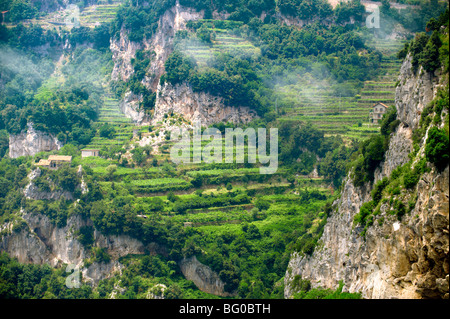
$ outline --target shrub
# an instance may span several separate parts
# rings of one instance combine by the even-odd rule
[[[380,201],[382,197],[382,193],[385,188],[389,183],[389,179],[385,177],[377,183],[375,185],[372,191],[371,195],[375,205]]]
[[[98,263],[109,263],[109,262],[111,259],[110,255],[107,252],[105,248],[101,248],[99,247],[94,249],[93,248],[94,261]]]
[[[365,226],[368,220],[368,217],[372,214],[374,206],[375,206],[373,201],[370,201],[365,203],[361,206],[360,211],[359,213],[355,215],[354,219],[354,223],[356,224],[360,224],[361,226]]]
[[[415,187],[419,180],[420,176],[419,172],[415,169],[416,170],[410,170],[406,171],[403,177],[403,184],[407,189],[411,189]]]
[[[442,171],[448,164],[449,160],[449,156],[448,152],[449,146],[449,138],[447,134],[442,130],[441,130],[436,127],[432,127],[429,131],[428,138],[426,142],[425,153],[427,160],[435,165],[438,171]]]
[[[115,136],[116,131],[114,127],[113,126],[106,123],[100,127],[99,132],[100,137],[111,139]]]
[[[405,204],[401,201],[399,200],[395,200],[394,205],[394,207],[398,220],[401,220],[402,216],[406,214],[406,208]]]
[[[257,207],[260,211],[269,209],[270,208],[270,204],[267,200],[259,198],[255,201],[255,207]]]

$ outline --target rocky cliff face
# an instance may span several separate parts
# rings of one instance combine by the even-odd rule
[[[155,52],[155,55],[151,62],[151,64],[146,76],[143,81],[144,85],[149,89],[156,91],[161,76],[165,71],[164,65],[168,57],[173,52],[173,43],[176,32],[186,29],[186,22],[193,20],[197,20],[203,18],[203,12],[198,12],[191,8],[182,6],[177,2],[176,6],[166,11],[161,17],[158,23],[158,31],[146,45],[149,50]]]
[[[131,119],[136,125],[148,125],[150,122],[150,120],[143,110],[140,109],[140,104],[142,97],[131,92],[127,92],[124,97],[122,101],[118,104],[121,111],[126,117]]]
[[[311,256],[304,256],[294,253],[290,261],[285,278],[285,297],[290,298],[296,291],[291,281],[298,275],[303,279],[309,279],[314,287],[320,286],[335,289],[341,279],[345,283],[344,291],[361,292],[364,298],[449,298],[449,262],[448,258],[449,246],[449,167],[440,173],[429,164],[431,171],[422,175],[415,189],[408,193],[410,197],[418,196],[415,204],[411,211],[400,220],[391,214],[392,208],[388,201],[382,202],[379,215],[375,217],[373,225],[368,228],[365,237],[361,236],[362,228],[354,225],[353,220],[363,204],[371,199],[370,193],[372,185],[368,184],[363,187],[355,187],[349,176],[346,180],[340,198],[334,203],[336,210],[329,218],[320,242]],[[402,67],[396,94],[396,105],[401,123],[391,138],[389,148],[385,155],[385,160],[376,172],[375,182],[380,179],[391,174],[393,169],[409,161],[408,155],[412,149],[411,131],[417,128],[421,110],[435,97],[439,82],[439,77],[434,77],[421,71],[414,75],[411,69],[410,57],[408,57]],[[425,135],[416,159],[423,157],[423,150],[426,139]]]
[[[21,133],[16,135],[10,133],[9,140],[9,156],[12,158],[16,158],[22,156],[32,156],[39,152],[46,151],[58,150],[62,147],[62,143],[54,136],[50,134],[43,132],[35,130],[32,123],[27,123],[27,130]]]
[[[128,81],[134,72],[131,61],[135,56],[137,50],[143,50],[154,53],[151,60],[150,65],[142,82],[147,89],[157,93],[157,97],[154,115],[151,123],[160,122],[166,113],[173,112],[180,114],[190,121],[199,120],[206,125],[222,121],[241,122],[248,122],[256,115],[245,107],[229,107],[225,106],[222,99],[205,93],[194,93],[189,85],[185,83],[175,86],[164,83],[160,85],[159,81],[165,70],[164,65],[166,60],[173,50],[173,43],[176,32],[186,29],[186,23],[191,20],[196,20],[203,17],[203,12],[198,12],[193,9],[181,6],[178,2],[174,7],[166,11],[159,20],[157,33],[150,39],[146,39],[141,43],[136,43],[129,41],[126,30],[121,30],[119,39],[113,39],[110,46],[115,64],[112,74],[112,80]],[[120,106],[123,113],[139,125],[148,125],[150,121],[149,117],[138,107],[143,97],[127,91]],[[224,18],[215,11],[214,15],[218,18]]]
[[[412,129],[406,124],[403,122],[400,123],[395,132],[391,137],[388,150],[386,151],[385,158],[384,162],[376,169],[375,174],[375,183],[380,180],[384,177],[388,177],[396,167],[400,166],[409,161],[409,155],[413,149],[412,133]]]
[[[412,58],[409,54],[400,68],[399,84],[396,89],[395,102],[399,119],[413,130],[417,129],[420,119],[420,115],[424,108],[426,106],[431,102],[436,95],[439,84],[439,76],[425,72],[421,68],[414,73],[411,62]],[[439,69],[435,72],[438,73]]]
[[[173,52],[173,42],[176,32],[182,30],[186,29],[186,23],[191,20],[199,19],[203,17],[203,12],[197,12],[193,9],[181,6],[178,4],[164,13],[159,20],[157,32],[151,39],[146,39],[141,43],[136,43],[129,40],[127,35],[127,31],[122,28],[119,39],[112,39],[110,47],[113,54],[114,67],[111,78],[115,81],[119,80],[128,81],[134,71],[132,66],[131,61],[135,56],[137,50],[143,50],[154,53],[147,73],[142,82],[147,89],[156,92],[160,77],[165,71],[164,64],[168,57]],[[121,108],[125,115],[130,118],[138,125],[144,125],[148,124],[148,119],[143,110],[139,110],[139,104],[142,100],[142,97],[128,92],[125,96],[124,100],[121,104]]]
[[[197,287],[201,290],[208,293],[216,295],[225,297],[234,295],[226,292],[225,292],[224,288],[225,284],[220,280],[219,276],[208,267],[200,263],[195,256],[185,259],[180,262],[180,268],[182,272],[186,279],[192,280]]]
[[[83,268],[84,261],[91,256],[90,250],[83,246],[77,239],[76,233],[81,227],[86,226],[92,227],[92,221],[81,218],[79,215],[69,217],[66,226],[62,227],[58,227],[52,223],[48,217],[44,215],[23,212],[22,217],[26,224],[18,231],[8,231],[1,237],[0,244],[0,251],[6,251],[10,256],[18,258],[18,261],[22,263],[49,264],[53,266],[65,264],[73,264],[80,268],[83,278],[96,284],[100,280],[106,278],[116,271],[120,270],[123,266],[116,260],[120,257],[130,254],[143,254],[145,249],[144,245],[139,241],[128,236],[123,235],[119,236],[107,236],[95,230],[94,233],[94,242],[97,247],[106,248],[108,253],[112,257],[110,263],[100,263],[94,262],[86,268]],[[11,225],[6,225],[5,229],[12,229]]]
[[[200,121],[202,125],[208,125],[222,121],[226,122],[245,123],[250,121],[257,115],[247,107],[235,107],[225,106],[222,98],[213,96],[204,92],[194,92],[188,84],[184,83],[174,86],[165,82],[163,86],[158,86],[158,91],[153,122],[155,124],[163,119],[165,114],[172,112],[180,114],[187,120],[192,122],[196,121]]]
[[[126,30],[122,28],[118,39],[112,39],[110,42],[110,49],[112,53],[112,58],[114,62],[114,67],[111,75],[111,79],[115,81],[121,80],[126,82],[134,72],[132,66],[131,61],[135,56],[137,50],[142,49],[142,45],[139,43],[133,42],[129,40],[127,34]]]

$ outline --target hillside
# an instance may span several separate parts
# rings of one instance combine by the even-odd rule
[[[1,0],[0,55],[0,297],[18,299],[228,299],[337,298],[445,298],[447,240],[441,239],[448,210],[442,208],[448,200],[448,158],[441,154],[448,146],[448,95],[442,92],[448,85],[448,14],[447,3],[426,0],[416,5],[379,4],[383,27],[376,30],[365,27],[367,2],[355,0],[337,4],[322,0],[193,1],[189,0],[103,1]],[[369,114],[378,101],[389,107],[380,123],[369,123]],[[258,139],[258,148],[250,145],[252,131]],[[225,132],[234,131],[231,149]],[[420,253],[421,246],[437,254]],[[380,261],[373,261],[374,250],[379,252]],[[404,248],[411,243],[414,253]],[[268,166],[276,169],[263,173]]]
[[[442,68],[427,71],[426,65],[419,65],[419,69],[414,72],[414,52],[411,48],[401,67],[395,99],[396,111],[393,120],[397,125],[390,135],[388,148],[383,159],[376,168],[373,182],[363,182],[355,176],[357,168],[345,180],[340,199],[333,203],[334,211],[330,216],[319,244],[310,256],[295,254],[291,260],[285,278],[286,282],[285,296],[290,298],[300,291],[299,282],[310,280],[312,285],[331,288],[337,287],[340,281],[345,283],[343,289],[350,292],[361,292],[363,297],[374,299],[400,298],[405,299],[426,298],[448,298],[448,187],[448,141],[445,136],[448,126],[448,55],[440,57],[447,60]],[[434,149],[440,132],[444,134],[440,151]],[[448,25],[445,31],[441,28],[443,43],[448,43]],[[436,162],[433,156],[436,152],[440,152],[440,160]]]

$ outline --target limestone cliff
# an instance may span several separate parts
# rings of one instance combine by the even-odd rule
[[[344,291],[361,292],[364,298],[448,298],[449,284],[449,166],[442,172],[438,172],[432,164],[428,163],[430,171],[423,174],[413,190],[401,190],[401,194],[411,199],[416,199],[410,211],[399,220],[391,214],[394,209],[388,199],[381,201],[380,213],[374,217],[374,223],[366,230],[365,237],[361,236],[362,228],[354,224],[354,218],[363,204],[371,199],[370,191],[374,185],[367,184],[362,187],[355,187],[349,175],[344,184],[340,197],[334,204],[335,210],[329,217],[319,244],[311,256],[302,256],[297,253],[292,255],[285,277],[285,297],[290,298],[297,290],[292,280],[297,276],[310,280],[313,287],[337,288],[340,279],[345,283]],[[409,161],[409,155],[412,150],[412,133],[418,127],[421,111],[436,95],[437,88],[443,78],[439,74],[431,75],[419,70],[415,75],[411,68],[411,59],[409,56],[403,64],[396,93],[396,106],[401,123],[391,137],[389,148],[385,155],[385,159],[375,173],[375,182],[384,177],[389,177],[395,168]],[[425,155],[423,151],[427,134],[420,143],[420,149],[413,159],[413,164]]]
[[[183,259],[180,263],[180,268],[182,272],[186,279],[192,280],[197,287],[201,290],[208,293],[224,297],[236,295],[226,292],[224,289],[225,284],[220,280],[219,276],[208,267],[202,264],[194,256],[186,259]]]
[[[140,109],[140,104],[142,97],[133,93],[134,92],[128,91],[130,92],[125,93],[123,100],[119,103],[119,107],[121,111],[126,117],[131,119],[136,125],[147,125],[150,123],[150,119],[144,111]]]
[[[159,19],[157,32],[149,39],[145,39],[140,43],[133,42],[128,39],[127,30],[121,30],[119,39],[112,39],[110,47],[113,54],[114,67],[111,78],[115,81],[120,80],[127,82],[129,80],[134,71],[131,61],[135,56],[137,50],[142,50],[154,53],[151,60],[150,65],[142,82],[147,89],[156,92],[160,77],[165,71],[164,64],[168,57],[173,52],[173,43],[176,32],[182,30],[186,29],[186,23],[191,20],[201,19],[204,13],[195,11],[194,9],[181,6],[177,1],[177,5],[167,10]],[[130,118],[138,125],[144,125],[148,124],[148,118],[144,111],[139,108],[139,104],[142,100],[142,96],[137,95],[127,92],[123,101],[121,104],[121,108],[125,115]]]
[[[426,72],[421,68],[414,74],[412,66],[412,58],[409,54],[400,68],[399,83],[396,89],[395,100],[398,116],[401,120],[413,130],[417,129],[419,123],[420,115],[424,108],[424,107],[428,105],[436,95],[439,84],[439,76],[435,76],[438,74],[431,74]],[[438,69],[435,73],[439,73]]]
[[[54,136],[50,134],[33,129],[33,123],[27,123],[27,129],[19,134],[10,134],[9,139],[9,156],[12,158],[16,158],[22,156],[32,156],[39,152],[46,151],[58,150],[62,147],[62,143]]]
[[[78,215],[69,216],[65,227],[57,227],[46,215],[29,213],[23,211],[21,217],[26,224],[18,230],[13,230],[12,223],[3,225],[2,235],[0,239],[0,251],[7,251],[11,257],[16,257],[22,263],[49,264],[53,266],[64,264],[73,264],[80,268],[84,279],[96,283],[100,280],[106,278],[116,271],[121,269],[122,265],[116,260],[120,257],[130,254],[144,254],[145,246],[140,241],[124,235],[116,236],[107,236],[94,229],[94,242],[97,247],[105,248],[111,257],[110,263],[101,263],[93,262],[87,267],[82,268],[85,260],[91,257],[91,251],[82,245],[77,238],[77,231],[84,226],[93,226],[92,221],[88,219],[84,219]]]
[[[194,93],[191,87],[186,83],[175,86],[164,83],[159,84],[161,76],[165,73],[164,65],[168,57],[173,51],[173,44],[176,32],[186,29],[186,23],[191,20],[196,20],[203,17],[203,12],[198,12],[191,8],[181,6],[177,1],[176,6],[167,10],[159,19],[157,32],[150,39],[146,39],[140,43],[129,41],[126,30],[121,30],[119,39],[112,39],[110,47],[113,54],[114,66],[112,74],[112,80],[128,81],[134,71],[131,61],[135,56],[137,50],[142,50],[153,53],[149,67],[142,82],[146,89],[156,92],[157,96],[154,115],[150,122],[149,116],[140,108],[142,96],[127,92],[119,106],[125,115],[138,125],[147,125],[151,122],[154,124],[161,121],[165,114],[173,111],[181,115],[190,121],[199,120],[206,125],[222,121],[239,122],[249,122],[255,115],[249,108],[237,106],[233,107],[225,106],[222,98],[205,93]],[[215,12],[216,18],[223,18],[220,13]]]
[[[227,122],[242,123],[246,123],[252,120],[257,114],[247,107],[226,106],[222,98],[213,96],[204,92],[194,92],[189,84],[183,83],[175,86],[165,82],[164,85],[158,86],[158,91],[153,120],[153,124],[163,120],[165,114],[173,112],[181,115],[187,120],[193,122],[200,121],[202,125],[208,125],[222,121]]]

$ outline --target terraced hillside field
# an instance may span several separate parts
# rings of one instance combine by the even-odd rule
[[[98,4],[86,7],[81,10],[77,11],[73,9],[75,7],[63,7],[61,10],[53,12],[49,12],[37,18],[22,21],[24,25],[34,24],[32,25],[39,25],[45,29],[61,28],[62,29],[70,29],[74,26],[69,23],[74,19],[78,19],[80,26],[89,27],[94,27],[105,23],[112,22],[120,5],[125,1],[123,0],[103,0],[98,2]]]
[[[283,99],[289,99],[294,102],[295,108],[287,111],[286,115],[281,118],[287,121],[309,121],[329,135],[342,134],[346,137],[360,139],[378,131],[378,127],[369,123],[369,114],[373,105],[380,102],[389,106],[394,104],[395,96],[395,87],[401,62],[396,56],[397,52],[402,48],[404,41],[400,40],[374,40],[368,44],[380,50],[383,54],[381,65],[382,71],[378,78],[364,82],[364,86],[353,96],[339,96],[339,92],[331,89],[330,83],[312,82],[314,85],[295,85],[279,87],[279,91]]]
[[[206,66],[208,60],[214,58],[215,53],[225,52],[234,56],[238,56],[242,57],[251,56],[255,57],[260,55],[260,49],[256,47],[249,41],[240,36],[233,33],[232,30],[213,28],[210,29],[214,34],[215,39],[210,43],[205,43],[193,35],[189,39],[181,41],[178,45],[180,50],[184,52],[185,54],[194,58],[200,67]]]

